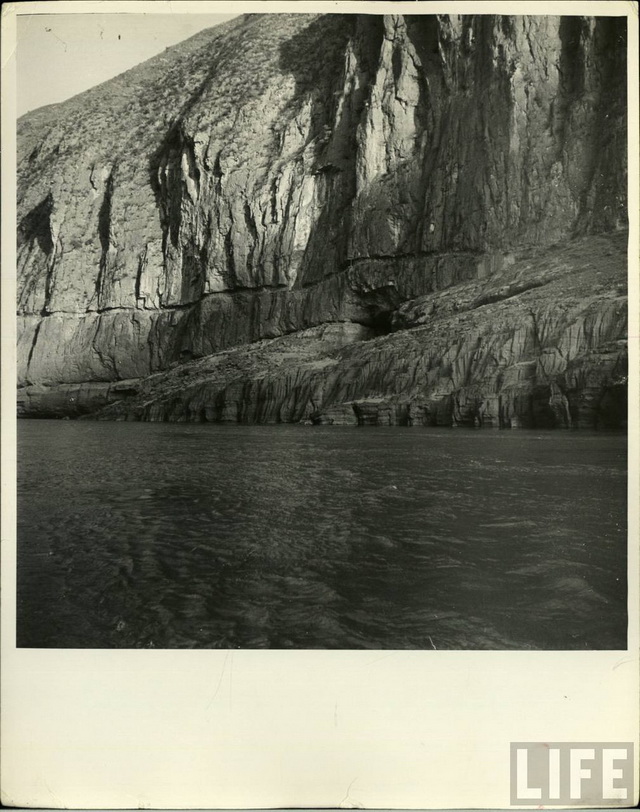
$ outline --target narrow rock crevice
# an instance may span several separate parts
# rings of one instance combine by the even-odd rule
[[[114,190],[116,170],[114,166],[109,173],[105,182],[104,193],[98,216],[98,223],[97,230],[101,248],[98,273],[96,277],[95,292],[98,310],[102,308],[109,283],[110,266],[112,242],[112,205]]]
[[[29,383],[29,372],[34,353],[38,339],[40,331],[42,327],[43,322],[44,321],[40,320],[35,327],[32,340],[27,359],[25,375],[25,380]]]
[[[53,313],[52,304],[55,288],[56,269],[58,256],[62,256],[64,248],[62,240],[59,236],[52,250],[48,256],[46,266],[46,273],[44,287],[44,302],[40,314],[43,318]]]

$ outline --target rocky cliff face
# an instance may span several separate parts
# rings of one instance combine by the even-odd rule
[[[248,15],[198,35],[135,69],[63,104],[35,111],[19,120],[18,142],[19,408],[23,414],[80,414],[114,402],[104,414],[150,419],[294,420],[515,425],[618,425],[622,419],[620,388],[624,380],[626,176],[625,19],[603,18],[304,15]],[[170,382],[178,374],[196,375],[197,387],[177,405]],[[219,374],[230,363],[243,374]],[[578,289],[579,278],[597,287]]]

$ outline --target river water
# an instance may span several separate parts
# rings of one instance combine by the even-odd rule
[[[562,432],[108,423],[61,421],[20,421],[18,427],[18,646],[120,648],[616,649],[626,647],[626,437]]]

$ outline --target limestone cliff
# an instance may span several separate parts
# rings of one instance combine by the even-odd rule
[[[625,20],[613,18],[252,14],[202,33],[113,80],[67,102],[30,113],[18,122],[19,409],[25,415],[78,415],[111,403],[105,414],[148,419],[223,419],[543,425],[620,425],[625,353],[626,101]],[[173,376],[197,374],[197,389],[178,403],[169,394]],[[229,363],[242,374],[218,374]]]

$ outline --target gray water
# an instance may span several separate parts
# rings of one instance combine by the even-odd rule
[[[583,433],[275,426],[271,427],[47,421],[20,421],[18,433],[18,646],[40,647],[484,649],[626,649],[626,437]]]

